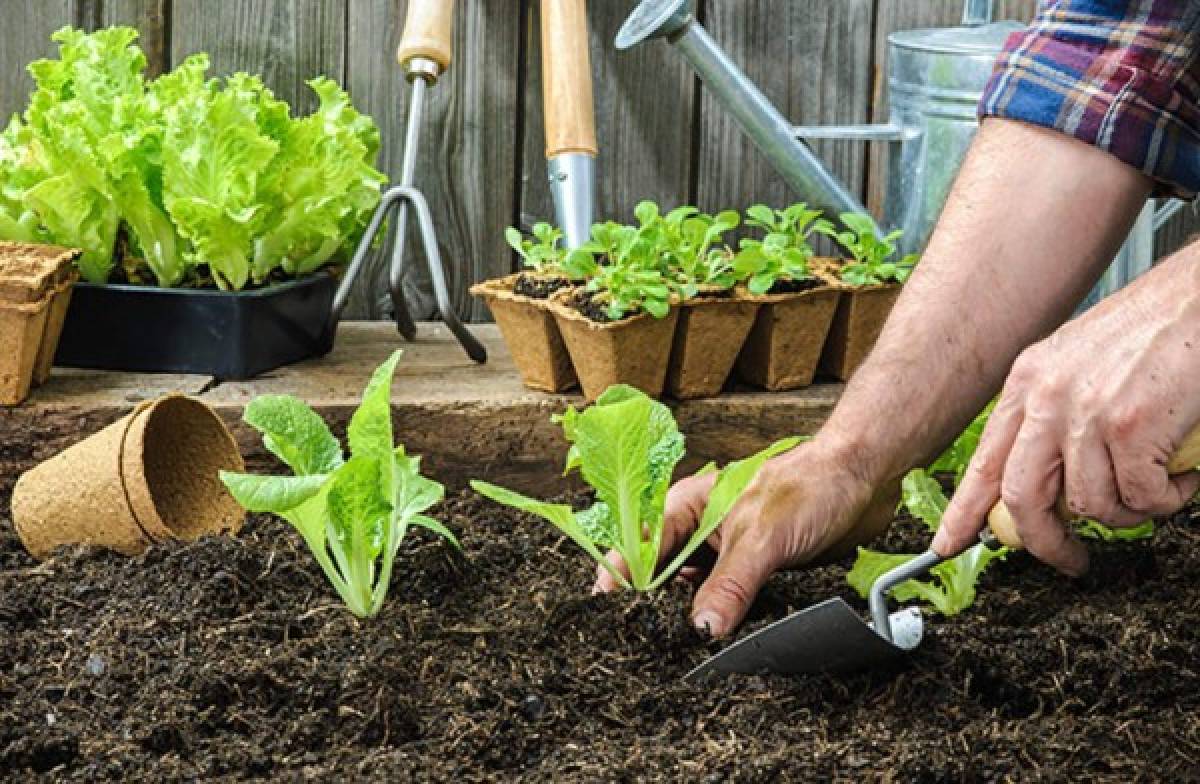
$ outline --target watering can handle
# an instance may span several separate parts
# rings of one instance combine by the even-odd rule
[[[412,61],[419,59],[431,61],[443,72],[450,66],[453,52],[453,32],[454,0],[409,0],[402,37],[397,54],[398,62],[407,69]]]
[[[969,27],[986,25],[992,23],[994,19],[994,0],[965,0],[961,25]]]
[[[588,26],[585,0],[542,0],[540,7],[541,16],[542,74],[547,158],[574,153],[596,156],[598,152],[594,115],[593,84],[589,52]]]
[[[1197,425],[1185,438],[1168,462],[1166,467],[1169,474],[1175,475],[1195,470],[1200,464],[1200,425]],[[997,502],[988,515],[988,525],[995,538],[1004,545],[1014,549],[1021,549],[1023,545],[1012,518],[1002,499]],[[1066,506],[1064,498],[1060,496],[1056,508],[1059,516],[1066,520],[1072,517]]]

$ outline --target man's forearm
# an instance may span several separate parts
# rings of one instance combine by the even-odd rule
[[[1149,178],[1107,154],[1056,132],[1005,120],[986,120],[964,164],[926,252],[893,311],[873,353],[855,374],[819,439],[846,452],[851,468],[874,482],[897,478],[909,469],[932,459],[996,393],[1018,352],[1064,322],[1114,256],[1150,192]]]

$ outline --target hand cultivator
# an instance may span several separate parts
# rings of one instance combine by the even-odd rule
[[[400,180],[399,184],[386,191],[359,244],[336,293],[327,329],[335,330],[355,282],[378,234],[389,217],[394,226],[389,272],[389,288],[398,330],[409,341],[416,337],[416,326],[406,304],[403,289],[404,260],[409,206],[414,210],[440,315],[472,360],[483,364],[487,358],[486,349],[460,320],[450,298],[431,211],[423,193],[413,185],[422,115],[427,90],[444,74],[452,59],[453,3],[440,0],[412,0],[409,5],[403,36],[398,52],[398,60],[412,86]]]

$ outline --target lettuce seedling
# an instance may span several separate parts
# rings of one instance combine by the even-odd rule
[[[578,470],[596,492],[596,502],[586,510],[574,511],[569,505],[543,502],[479,480],[470,483],[477,492],[499,503],[541,516],[553,524],[613,575],[619,585],[641,591],[656,589],[681,567],[688,557],[716,530],[766,460],[795,446],[800,439],[785,439],[748,458],[731,463],[719,471],[698,528],[669,563],[656,572],[664,527],[663,512],[673,472],[684,453],[684,440],[668,407],[632,387],[621,385],[608,388],[591,407],[581,411],[571,408],[557,418],[570,445],[565,472]],[[603,555],[608,548],[619,552],[630,570],[629,580],[616,570]]]
[[[410,525],[425,527],[459,547],[456,538],[445,526],[423,513],[443,498],[444,486],[420,475],[420,458],[407,456],[402,446],[394,446],[389,396],[394,371],[402,352],[397,351],[375,371],[349,424],[348,437],[352,456],[346,461],[341,446],[321,418],[303,402],[291,396],[261,396],[247,406],[243,420],[263,434],[264,447],[292,469],[293,476],[266,476],[221,471],[221,479],[236,500],[249,511],[274,513],[291,523],[304,539],[325,574],[352,613],[362,618],[376,616],[385,600],[397,550]]]
[[[736,278],[745,281],[750,292],[758,295],[767,294],[779,281],[800,281],[812,277],[808,263],[812,255],[811,248],[798,248],[791,244],[787,234],[776,233],[767,235],[762,241],[746,239],[742,241],[740,249],[733,260],[733,267]]]
[[[970,607],[976,598],[976,583],[991,562],[1006,555],[1007,548],[992,549],[980,543],[973,546],[958,556],[932,568],[929,580],[908,580],[893,588],[890,594],[899,601],[920,600],[926,602],[931,609],[943,615],[954,615]],[[936,479],[924,470],[918,469],[907,474],[902,483],[902,504],[932,532],[938,529],[948,501]],[[873,584],[883,574],[917,556],[909,554],[885,554],[859,547],[857,561],[847,576],[848,583],[863,597],[867,597]]]
[[[809,237],[814,233],[828,234],[834,227],[827,219],[822,218],[822,211],[818,209],[810,209],[806,203],[800,202],[781,210],[774,210],[764,205],[754,205],[746,209],[746,225],[762,229],[766,235],[784,235],[787,239],[787,245],[806,251],[809,258],[814,254],[809,242]]]
[[[897,251],[896,242],[903,234],[902,230],[894,230],[882,238],[877,234],[873,223],[869,217],[855,213],[843,213],[839,217],[847,231],[838,231],[832,228],[821,228],[822,232],[834,238],[843,249],[850,253],[854,260],[841,268],[841,278],[845,283],[855,286],[878,285],[890,282],[906,282],[918,258],[918,254],[909,254],[896,261],[889,261]]]
[[[595,264],[588,266],[588,262],[592,261],[590,253],[577,250],[567,250],[560,245],[563,235],[560,230],[545,222],[539,222],[532,227],[532,239],[525,238],[516,227],[508,227],[505,232],[505,240],[521,258],[523,265],[539,275],[556,276],[564,276],[574,280],[582,280]]]
[[[673,210],[664,217],[660,244],[666,265],[681,296],[686,300],[695,297],[702,288],[725,290],[732,288],[737,281],[733,265],[733,255],[723,242],[724,236],[740,224],[740,215],[735,211],[726,211],[713,215],[706,214],[691,206],[683,206]]]
[[[656,204],[646,201],[639,204],[634,212],[640,224],[635,227],[609,222],[593,225],[591,241],[581,248],[581,254],[570,260],[566,266],[588,279],[587,288],[596,302],[603,303],[608,318],[614,321],[641,310],[657,318],[664,318],[670,310],[672,293],[661,255],[662,222]]]

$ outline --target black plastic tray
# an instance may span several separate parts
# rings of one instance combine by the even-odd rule
[[[238,292],[117,285],[76,284],[55,359],[57,365],[96,369],[203,374],[226,380],[248,379],[282,365],[325,354],[332,348],[334,333],[327,325],[337,283],[331,274],[323,273],[258,290]]]

